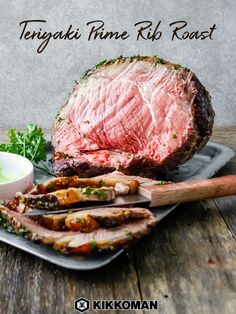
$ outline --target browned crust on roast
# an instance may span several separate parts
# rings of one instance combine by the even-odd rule
[[[127,175],[137,175],[145,177],[154,178],[160,173],[161,169],[160,167],[154,166],[150,164],[149,165],[142,160],[138,160],[126,168],[121,168],[117,169],[114,167],[108,167],[95,165],[88,161],[84,162],[81,162],[77,159],[72,157],[70,158],[66,157],[66,158],[63,157],[64,153],[55,153],[53,157],[53,161],[52,165],[53,167],[53,171],[56,176],[64,176],[77,175],[82,178],[87,178],[109,173],[118,170],[122,172]]]
[[[136,55],[129,57],[125,57],[121,55],[121,56],[118,57],[113,59],[108,60],[104,60],[100,62],[92,68],[84,72],[81,77],[80,80],[81,83],[85,80],[90,76],[94,74],[102,68],[112,65],[127,62],[131,63],[135,61],[143,61],[151,63],[160,64],[165,64],[168,68],[172,68],[180,70],[183,72],[187,72],[191,71],[187,68],[180,65],[158,57],[157,55],[149,56],[144,56]]]
[[[52,165],[54,174],[58,176],[68,176],[75,175],[75,174],[82,178],[87,178],[104,174],[109,173],[115,170],[117,169],[115,167],[111,167],[97,166],[93,164],[88,161],[84,161],[82,162],[75,158],[71,158],[67,156],[65,157],[63,153],[55,153],[53,156]]]
[[[163,171],[170,170],[192,158],[195,152],[203,148],[210,138],[212,133],[215,113],[212,107],[211,100],[210,96],[203,85],[199,81],[195,74],[193,74],[192,79],[198,92],[192,105],[192,112],[194,117],[195,127],[194,131],[190,134],[187,142],[183,145],[173,154],[169,155],[159,170]]]

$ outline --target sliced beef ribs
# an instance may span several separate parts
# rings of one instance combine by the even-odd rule
[[[17,212],[9,210],[9,209],[3,206],[0,206],[0,224],[6,228],[7,230],[26,237],[34,241],[40,242],[44,244],[52,244],[58,239],[66,235],[70,235],[73,233],[70,231],[57,231],[49,230],[41,226],[36,222],[25,216]]]
[[[85,188],[71,188],[60,190],[46,194],[25,194],[19,193],[21,192],[16,193],[16,201],[21,205],[25,205],[25,210],[32,208],[37,208],[50,210],[54,210],[69,206],[70,205],[82,202],[95,202],[93,201],[99,202],[99,201],[103,202],[112,201],[115,197],[115,191],[112,187],[108,187],[94,188],[87,187]]]
[[[69,235],[63,237],[55,241],[53,247],[63,253],[72,254],[86,254],[86,252],[91,252],[91,250],[96,250],[100,251],[107,250],[114,250],[120,248],[126,248],[130,246],[133,242],[147,235],[155,226],[157,222],[156,218],[153,216],[138,221],[134,223],[131,222],[120,225],[119,227],[108,229],[101,228],[88,233]]]
[[[95,222],[98,221],[96,228],[90,228],[90,230],[83,230],[83,228],[79,231],[57,231],[49,230],[41,225],[36,221],[32,220],[21,214],[10,210],[3,206],[0,206],[0,223],[7,231],[12,232],[43,244],[51,245],[56,249],[67,254],[83,254],[87,255],[105,250],[111,250],[128,247],[135,241],[145,236],[154,228],[157,223],[157,220],[151,212],[145,209],[139,208],[130,208],[128,213],[129,217],[124,218],[125,212],[121,213],[121,209],[118,209],[117,214],[112,214],[101,208],[99,213],[99,209],[96,209],[93,217]],[[106,216],[109,221],[113,219],[117,222],[117,226],[108,228],[107,226],[102,227],[101,224],[105,222]]]
[[[97,208],[86,210],[80,211],[70,214],[54,214],[41,216],[35,218],[40,224],[48,229],[57,231],[62,230],[68,230],[86,232],[90,232],[101,227],[106,228],[112,228],[120,225],[127,222],[138,220],[146,218],[150,216],[150,211],[144,208],[130,208],[109,207],[105,208]]]
[[[115,189],[116,195],[125,194],[133,194],[137,193],[139,182],[133,178],[129,179],[123,176],[118,173],[112,173],[107,176],[101,176],[90,178],[81,178],[77,176],[62,177],[50,179],[42,183],[35,186],[29,193],[33,195],[51,193],[60,190],[71,188],[84,188],[88,187],[95,188],[108,187],[112,187]]]
[[[166,61],[153,57],[143,57],[121,58],[102,62],[83,76],[75,88],[69,99],[58,115],[54,125],[52,140],[55,152],[53,160],[54,173],[61,176],[77,174],[81,177],[89,177],[110,172],[116,169],[128,174],[154,177],[159,172],[171,169],[191,158],[195,152],[203,147],[211,136],[214,116],[209,94],[193,72],[178,65]]]

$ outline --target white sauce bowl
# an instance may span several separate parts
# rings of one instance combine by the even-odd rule
[[[0,152],[0,200],[13,200],[15,196],[16,192],[20,192],[24,193],[28,190],[33,187],[34,176],[33,175],[33,165],[27,158],[12,153]]]

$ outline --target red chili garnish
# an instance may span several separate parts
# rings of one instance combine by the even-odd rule
[[[77,221],[73,220],[75,221],[70,221],[70,229],[73,231],[78,231],[80,229],[81,225],[81,223]]]
[[[82,254],[89,255],[91,254],[91,252],[89,244],[85,244],[81,246],[76,248],[70,249],[70,253],[78,254]]]

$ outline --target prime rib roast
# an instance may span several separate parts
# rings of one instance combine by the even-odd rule
[[[54,149],[53,168],[56,175],[63,176],[76,174],[82,177],[89,177],[119,170],[126,174],[156,177],[158,173],[171,169],[191,158],[195,152],[203,147],[211,136],[214,118],[214,114],[209,94],[193,72],[188,69],[156,57],[139,56],[126,58],[122,57],[111,60],[105,60],[86,72],[75,87],[68,101],[62,108],[55,121],[52,139]]]

